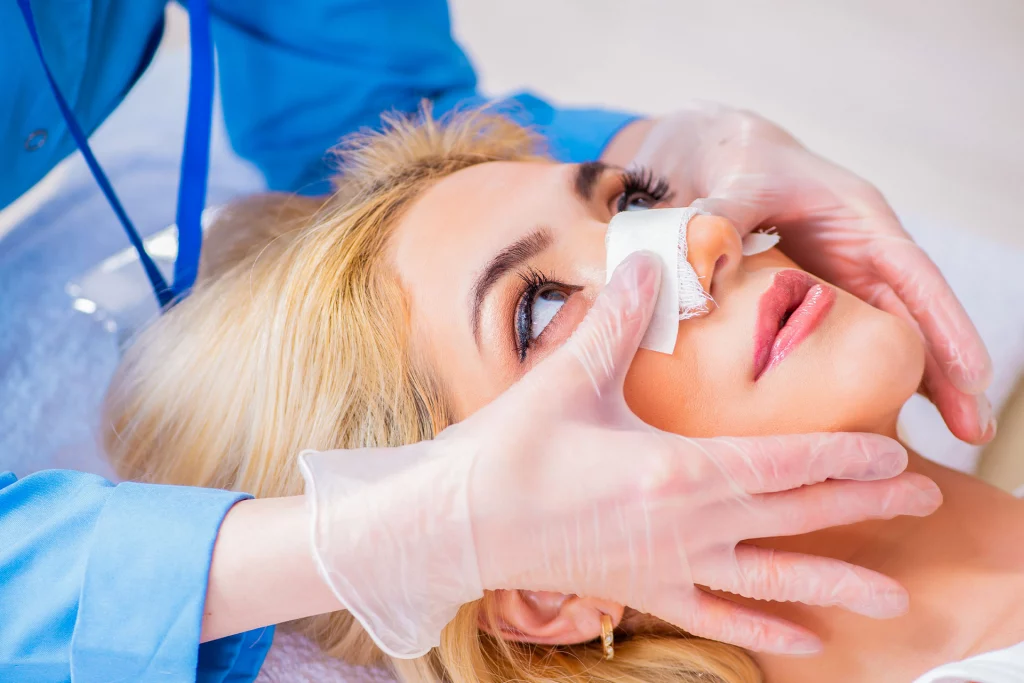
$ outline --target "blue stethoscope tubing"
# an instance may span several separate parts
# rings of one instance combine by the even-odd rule
[[[179,185],[176,221],[178,233],[178,249],[175,261],[173,283],[169,285],[146,250],[142,239],[129,218],[109,181],[92,152],[86,137],[61,92],[46,61],[29,0],[18,0],[19,7],[52,91],[70,132],[100,188],[113,209],[129,240],[137,252],[161,309],[165,310],[182,298],[191,290],[197,276],[202,240],[202,214],[206,198],[214,89],[214,57],[208,0],[188,0],[191,56],[189,101]]]

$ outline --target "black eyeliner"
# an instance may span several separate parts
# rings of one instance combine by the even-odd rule
[[[526,274],[521,273],[520,277],[525,284],[517,303],[515,319],[516,345],[520,363],[524,362],[530,345],[530,337],[532,326],[532,305],[540,289],[545,283],[543,276],[531,268]]]

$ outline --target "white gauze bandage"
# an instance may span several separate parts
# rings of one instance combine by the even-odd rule
[[[742,253],[744,257],[758,254],[766,251],[776,246],[780,240],[780,236],[772,231],[774,227],[767,231],[750,233],[743,238],[742,245]]]
[[[663,271],[660,291],[650,324],[640,346],[644,348],[668,354],[673,353],[678,333],[678,321],[706,313],[708,297],[687,259],[686,233],[690,219],[702,212],[693,208],[680,208],[620,212],[611,219],[606,235],[606,282],[618,265],[630,254],[644,250],[652,252],[662,259]]]
[[[619,264],[630,254],[644,249],[661,257],[663,268],[661,289],[649,327],[640,345],[644,348],[668,354],[673,353],[678,333],[678,322],[707,313],[710,297],[700,282],[697,274],[688,261],[687,229],[691,218],[704,212],[694,208],[677,208],[620,212],[610,221],[606,235],[606,282]],[[751,256],[768,250],[779,242],[779,235],[768,232],[753,232],[744,237],[742,245],[742,256]]]

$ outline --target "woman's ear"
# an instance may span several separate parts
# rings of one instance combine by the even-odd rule
[[[488,594],[480,619],[480,629],[504,640],[554,645],[566,645],[582,643],[598,638],[601,634],[601,618],[604,613],[611,616],[613,624],[617,626],[622,618],[624,607],[619,604],[604,600],[544,591],[500,590]]]

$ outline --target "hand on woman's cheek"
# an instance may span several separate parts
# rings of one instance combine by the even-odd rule
[[[624,609],[622,605],[603,600],[544,591],[503,590],[490,593],[485,597],[485,609],[481,612],[480,629],[506,640],[541,644],[566,645],[588,642],[601,636],[601,618],[604,613],[611,616],[614,625],[618,625],[622,618]],[[488,619],[488,614],[493,615],[493,619]]]

